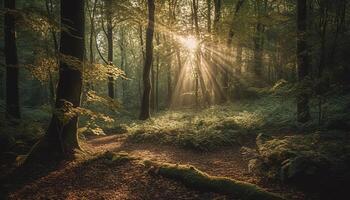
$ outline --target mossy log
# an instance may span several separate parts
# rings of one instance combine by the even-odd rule
[[[236,199],[249,200],[280,200],[284,199],[284,198],[276,194],[267,191],[255,185],[248,183],[224,177],[211,176],[199,170],[192,166],[185,165],[181,165],[158,163],[150,161],[145,161],[145,164],[151,166],[150,172],[158,174],[167,178],[173,179],[181,182],[187,186],[196,189],[204,191],[210,191],[227,195]]]

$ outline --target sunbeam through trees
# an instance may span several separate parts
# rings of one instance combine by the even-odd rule
[[[0,0],[0,199],[186,199],[231,199],[254,200],[290,199],[294,200],[347,199],[350,180],[350,41],[350,0],[73,0]]]

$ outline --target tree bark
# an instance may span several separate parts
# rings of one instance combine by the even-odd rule
[[[4,36],[5,41],[4,41],[6,72],[6,116],[10,119],[20,119],[21,115],[20,116],[19,93],[19,88],[18,83],[19,75],[18,58],[17,53],[16,38],[15,21],[15,17],[13,12],[16,8],[16,0],[4,0],[4,6],[6,10],[4,21],[4,32],[5,38]]]
[[[143,80],[144,88],[142,102],[141,107],[140,120],[146,120],[150,118],[150,97],[151,87],[150,74],[153,58],[153,40],[155,17],[155,5],[154,0],[148,0],[148,25],[146,33],[146,54],[143,72]]]
[[[297,3],[297,62],[298,66],[297,70],[298,74],[298,81],[302,84],[309,75],[309,60],[308,55],[307,32],[307,0],[298,0]],[[301,91],[297,98],[297,118],[298,122],[304,123],[310,120],[309,101],[308,93],[307,95],[304,91]]]

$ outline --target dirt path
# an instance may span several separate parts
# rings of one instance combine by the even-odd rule
[[[247,163],[241,159],[239,152],[239,148],[226,148],[219,151],[211,152],[196,152],[189,150],[182,149],[172,146],[143,143],[134,144],[125,142],[125,136],[121,135],[114,136],[97,137],[88,141],[85,145],[85,147],[95,152],[112,151],[124,151],[134,156],[154,161],[194,165],[195,167],[212,175],[219,176],[224,176],[244,181],[248,181],[252,183],[257,183],[258,179],[248,174],[247,167]]]
[[[134,161],[119,164],[113,163],[106,163],[106,159],[99,159],[86,160],[64,163],[56,170],[48,173],[16,189],[9,194],[9,199],[66,199],[70,200],[77,199],[107,199],[150,200],[195,199],[204,200],[209,199],[230,199],[225,196],[209,192],[202,192],[190,189],[178,182],[147,173],[148,169]],[[117,152],[124,151],[134,156],[154,161],[193,165],[197,168],[211,175],[229,177],[239,180],[256,184],[270,191],[280,193],[288,196],[288,199],[303,199],[302,195],[295,192],[287,188],[282,188],[277,185],[267,183],[256,177],[252,176],[247,173],[247,163],[241,159],[239,152],[239,148],[226,148],[218,151],[207,153],[203,153],[187,150],[172,146],[149,144],[135,144],[127,142],[125,135],[115,135],[113,136],[95,137],[90,139],[82,144],[84,149],[93,153],[97,153],[107,151],[113,151]]]
[[[119,163],[106,163],[106,159],[99,159],[81,163],[71,163],[64,165],[58,169],[32,182],[26,184],[8,195],[10,200],[62,200],[159,200],[165,199],[168,200],[177,199],[181,200],[200,199],[227,199],[225,196],[209,192],[205,193],[189,189],[180,183],[157,176],[150,175],[145,167],[139,164],[133,162]]]
[[[166,162],[176,164],[189,164],[211,175],[228,177],[233,179],[247,182],[258,185],[263,188],[269,191],[279,193],[286,195],[291,199],[304,199],[304,194],[294,190],[286,186],[283,186],[277,183],[273,183],[248,173],[248,168],[247,170],[248,163],[242,159],[239,147],[224,148],[213,152],[198,152],[184,149],[174,146],[145,143],[130,143],[125,140],[125,135],[114,135],[112,136],[96,137],[89,140],[84,144],[84,147],[95,152],[113,151],[116,152],[124,151],[134,156],[150,160],[161,162]]]

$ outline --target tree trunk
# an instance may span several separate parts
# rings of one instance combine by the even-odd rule
[[[61,23],[62,27],[71,27],[68,31],[63,30],[61,33],[60,47],[59,51],[61,56],[59,70],[59,78],[57,90],[56,105],[56,111],[53,115],[49,127],[45,136],[33,149],[28,157],[27,162],[35,161],[36,162],[44,162],[55,161],[62,158],[68,158],[73,156],[76,149],[80,149],[77,133],[78,123],[78,116],[74,115],[62,121],[62,117],[71,114],[70,109],[67,109],[67,104],[74,108],[79,107],[81,102],[82,80],[82,75],[85,44],[84,41],[84,31],[85,26],[84,15],[84,0],[77,0],[73,1],[69,0],[61,0]],[[70,60],[74,58],[74,62],[66,62],[66,57]],[[71,63],[76,63],[73,67]]]
[[[262,73],[262,53],[262,38],[263,26],[260,21],[256,26],[256,34],[254,38],[254,59],[253,74],[257,77],[261,77]]]
[[[5,38],[4,36],[5,41],[4,41],[6,72],[6,116],[10,119],[20,119],[19,91],[18,81],[19,77],[18,58],[17,53],[16,38],[15,21],[15,17],[12,11],[16,9],[16,0],[4,0],[4,6],[7,11],[5,14],[4,23],[4,32]]]
[[[119,44],[120,48],[120,52],[121,66],[120,66],[121,68],[124,72],[126,76],[128,75],[127,62],[126,50],[125,41],[125,30],[126,29],[122,28],[120,30],[120,42]],[[127,80],[122,80],[122,96],[123,102],[125,102],[127,101],[127,97],[126,92],[128,85]]]
[[[309,75],[309,60],[308,56],[307,33],[307,0],[298,0],[297,3],[297,56],[298,70],[297,68],[298,76],[298,81],[302,84]],[[309,121],[310,117],[309,106],[309,98],[307,93],[301,91],[297,98],[297,118],[298,122],[304,123]]]
[[[140,47],[142,59],[141,57],[140,62],[140,66],[144,66],[145,60],[144,42],[143,35],[143,31],[141,23],[139,26],[139,27]],[[137,69],[138,73],[138,90],[140,105],[142,104],[142,97],[143,99],[142,92],[142,71],[141,67]]]
[[[112,12],[111,7],[112,1],[110,0],[106,0],[106,8],[107,28],[107,32],[108,58],[107,57],[109,66],[110,65],[113,65],[113,31],[112,16]],[[109,76],[108,79],[108,94],[110,98],[114,99],[115,97],[114,82],[114,78],[111,76]]]
[[[151,89],[150,74],[153,58],[153,36],[154,32],[155,6],[154,0],[148,0],[148,25],[146,33],[146,54],[143,72],[143,81],[144,87],[143,96],[142,100],[140,117],[138,117],[142,120],[145,120],[150,118],[150,95]]]

